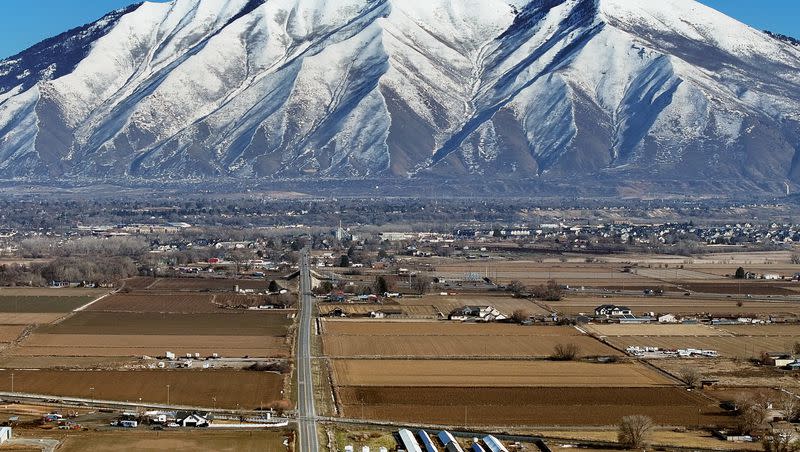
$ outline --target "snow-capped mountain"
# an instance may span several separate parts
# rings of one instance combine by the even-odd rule
[[[800,47],[744,25],[693,0],[175,0],[170,3],[144,3],[111,13],[97,22],[54,37],[0,63],[0,178],[106,179],[110,177],[148,179],[219,176],[262,179],[325,178],[329,179],[455,177],[485,183],[487,178],[585,181],[597,177],[625,180],[733,180],[755,187],[767,181],[800,184]]]

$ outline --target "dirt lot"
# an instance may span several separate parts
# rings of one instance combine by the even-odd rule
[[[636,325],[614,324],[589,324],[581,327],[584,329],[599,336],[730,336],[730,333],[704,325],[698,324],[648,324]]]
[[[800,303],[796,302],[766,301],[723,299],[705,299],[700,296],[695,295],[688,297],[637,297],[608,295],[607,297],[597,296],[569,294],[563,301],[547,303],[551,308],[561,313],[573,315],[581,313],[588,313],[593,314],[596,307],[602,304],[616,304],[630,307],[638,316],[645,312],[670,313],[678,315],[688,315],[704,313],[709,313],[716,316],[755,316],[761,314],[784,315],[800,315]],[[737,301],[742,301],[742,306],[737,306]]]
[[[287,433],[271,431],[205,431],[120,432],[99,432],[68,434],[64,442],[59,448],[59,452],[81,452],[89,450],[96,452],[116,452],[122,450],[132,452],[158,451],[163,450],[192,452],[200,450],[207,451],[232,452],[285,452],[287,449],[283,442]]]
[[[556,344],[572,343],[578,345],[581,356],[617,355],[618,352],[585,335],[581,335],[572,327],[525,327],[509,324],[467,324],[444,322],[413,323],[409,322],[345,321],[325,321],[323,342],[326,355],[336,357],[488,357],[546,357],[551,355]]]
[[[92,296],[0,296],[0,313],[42,313],[69,312],[76,308],[86,304],[97,297]]]
[[[630,363],[622,364],[596,364],[581,362],[471,360],[343,360],[334,360],[333,365],[335,382],[342,386],[473,386],[487,388],[525,386],[550,387],[649,387],[670,385],[669,381],[642,365]]]
[[[236,409],[237,403],[243,408],[252,409],[281,398],[280,392],[283,387],[283,376],[277,374],[262,372],[207,370],[175,371],[69,371],[47,370],[15,370],[15,391],[31,393],[125,401],[142,400],[147,402],[166,403],[166,385],[170,384],[170,402],[175,404],[212,407],[212,397],[216,397],[216,406]],[[10,371],[2,370],[0,374],[0,391],[10,391]]]
[[[753,387],[783,387],[800,393],[800,380],[794,372],[786,371],[767,366],[753,366],[749,361],[729,359],[715,359],[711,360],[703,359],[692,360],[680,359],[660,359],[651,361],[651,363],[673,374],[677,374],[685,368],[696,369],[703,378],[708,379],[718,380],[717,385],[722,388]]]
[[[51,334],[149,335],[199,335],[204,336],[227,335],[252,336],[284,336],[291,322],[286,313],[245,311],[240,313],[192,314],[127,313],[81,312],[55,325],[43,327],[37,332]]]
[[[5,343],[12,342],[18,338],[21,333],[25,330],[26,326],[24,325],[0,325],[0,343]]]
[[[667,349],[675,349],[692,348],[716,350],[721,356],[734,358],[747,359],[760,356],[762,352],[779,352],[790,351],[796,339],[791,337],[783,336],[737,336],[698,337],[686,336],[660,336],[656,337],[640,336],[620,336],[616,337],[609,337],[605,340],[618,347],[623,348],[630,346],[640,346],[657,347]]]
[[[615,425],[623,416],[635,414],[649,415],[660,425],[696,425],[698,421],[708,425],[726,425],[732,420],[707,399],[679,388],[634,388],[612,387],[595,388],[553,387],[498,388],[480,387],[385,387],[345,387],[338,389],[343,406],[344,416],[445,424],[457,424],[509,426],[532,425]]]
[[[384,304],[360,304],[338,303],[326,303],[317,306],[320,316],[327,316],[336,309],[340,309],[348,316],[368,316],[370,312],[388,309],[393,310],[401,310],[406,317],[420,319],[434,319],[438,318],[439,311],[434,307],[430,305]]]
[[[141,335],[92,335],[70,334],[33,334],[19,346],[6,353],[11,356],[95,356],[99,357],[128,356],[163,356],[167,350],[180,355],[187,353],[199,353],[203,356],[210,356],[214,353],[227,357],[287,357],[291,349],[284,338],[271,336],[225,336]]]

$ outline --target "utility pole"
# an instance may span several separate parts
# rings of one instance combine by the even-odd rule
[[[11,392],[14,393],[14,374],[12,371],[11,376]]]
[[[170,384],[168,384],[166,385],[167,393],[167,404],[169,407],[170,403]]]

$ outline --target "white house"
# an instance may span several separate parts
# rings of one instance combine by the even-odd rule
[[[666,314],[658,317],[658,322],[661,323],[670,323],[668,324],[678,323],[678,320],[676,316],[672,314]]]
[[[502,320],[506,320],[508,317],[497,309],[491,306],[465,306],[451,312],[449,318],[450,320],[463,321],[467,321],[471,320],[488,322]]]
[[[598,306],[595,310],[595,315],[597,316],[614,317],[631,316],[633,315],[632,310],[628,307],[624,306],[620,306],[609,304]]]
[[[210,423],[206,418],[200,415],[196,414],[188,414],[190,415],[181,416],[177,419],[177,423],[183,427],[208,427]]]

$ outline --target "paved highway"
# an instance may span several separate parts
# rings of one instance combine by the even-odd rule
[[[298,398],[297,405],[299,437],[299,445],[298,450],[305,452],[315,452],[319,450],[314,399],[313,381],[311,355],[311,338],[313,323],[314,298],[311,293],[311,279],[307,251],[304,251],[301,258],[300,269],[300,314],[296,354]]]

